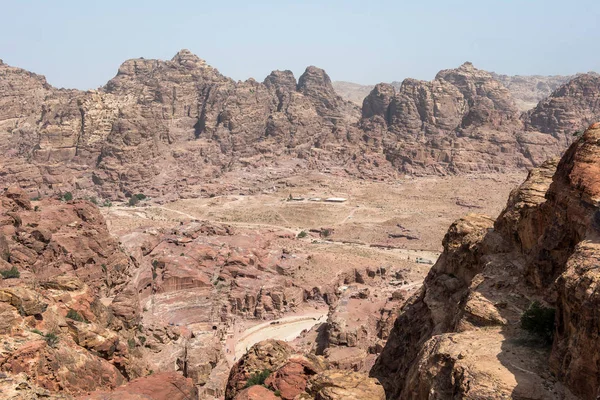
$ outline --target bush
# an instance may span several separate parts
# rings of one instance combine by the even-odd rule
[[[303,238],[307,236],[307,232],[306,231],[302,231],[296,236],[299,238]]]
[[[36,329],[32,329],[31,333],[32,332],[35,333],[41,336],[45,336],[44,335],[40,330]]]
[[[247,382],[245,388],[257,385],[263,385],[266,379],[270,376],[271,372],[269,369],[266,369],[261,372],[251,375]]]
[[[274,392],[275,396],[280,397],[281,397],[281,394],[280,390],[275,390]]]
[[[19,278],[20,277],[20,273],[16,267],[14,265],[11,269],[0,271],[0,274],[3,278],[4,279]]]
[[[112,203],[108,200],[105,200],[102,205],[104,207],[112,207]]]
[[[83,316],[76,311],[70,308],[66,316],[67,318],[80,322],[87,322]]]
[[[134,197],[141,201],[146,199],[148,197],[142,193],[138,193],[133,196]]]
[[[98,205],[98,201],[97,198],[92,196],[92,197],[89,198],[89,201],[96,205]]]
[[[533,301],[521,317],[521,327],[532,334],[544,340],[548,344],[552,343],[555,325],[555,309],[543,306],[537,301]]]
[[[59,337],[55,334],[53,333],[49,333],[43,336],[47,344],[51,347],[56,347],[59,341]]]
[[[322,229],[321,235],[324,237],[329,237],[331,235],[331,231],[328,229],[324,229],[323,231]]]
[[[69,201],[73,200],[73,196],[71,192],[64,192],[60,198],[60,200],[65,201]]]
[[[132,196],[129,200],[129,206],[134,206],[138,204],[140,200],[135,196]]]
[[[128,346],[130,350],[133,350],[136,346],[136,344],[135,339],[131,338],[129,339],[128,340]]]

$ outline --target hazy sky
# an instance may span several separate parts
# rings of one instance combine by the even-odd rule
[[[229,1],[223,0],[206,1],[50,0],[0,0],[0,60],[42,74],[55,86],[85,89],[101,86],[112,77],[125,59],[139,57],[169,59],[181,48],[187,48],[233,79],[254,78],[261,81],[273,69],[291,69],[298,77],[309,64],[325,68],[333,80],[346,80],[365,84],[407,78],[432,79],[438,70],[455,67],[468,60],[480,68],[508,74],[570,74],[600,69],[600,0],[411,0],[286,1],[282,0]]]

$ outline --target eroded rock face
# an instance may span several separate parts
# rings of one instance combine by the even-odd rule
[[[228,399],[233,399],[239,391],[243,390],[249,378],[253,375],[268,370],[272,372],[277,370],[285,364],[289,358],[294,352],[293,348],[284,342],[275,340],[269,340],[260,342],[250,348],[248,352],[232,367],[229,377],[225,397]]]
[[[600,108],[600,75],[593,73],[579,75],[557,89],[547,98],[543,100],[525,116],[524,121],[529,129],[551,134],[557,137],[563,136],[570,137],[578,131],[582,131],[584,127],[597,121]]]
[[[0,260],[0,271],[15,269],[19,273],[0,281],[0,335],[3,345],[0,356],[1,391],[6,395],[21,390],[24,398],[50,397],[65,398],[98,389],[110,390],[125,383],[129,379],[144,375],[149,371],[135,348],[134,334],[135,316],[117,315],[101,301],[101,297],[119,295],[134,268],[129,259],[109,233],[104,220],[95,205],[84,201],[64,202],[52,199],[32,200],[20,189],[10,188],[0,195],[0,229],[2,240],[3,256]],[[131,310],[137,306],[135,297],[129,300]]]
[[[593,324],[598,322],[593,312],[596,302],[594,287],[598,278],[593,265],[597,258],[599,180],[598,161],[600,157],[600,124],[594,124],[570,148],[558,164],[554,160],[531,172],[525,183],[511,194],[507,207],[495,222],[484,216],[469,215],[451,226],[444,240],[444,252],[430,272],[420,293],[414,296],[402,310],[388,341],[371,374],[382,381],[388,398],[419,398],[435,395],[443,399],[460,393],[462,398],[481,398],[493,395],[522,398],[596,398],[600,392],[600,373],[595,362],[600,346]],[[553,346],[545,351],[519,344],[529,336],[520,328],[520,315],[533,300],[544,300],[557,310]]]
[[[387,158],[396,168],[409,173],[451,173],[471,171],[500,171],[513,168],[531,167],[541,164],[547,157],[559,155],[569,141],[567,137],[542,134],[531,129],[527,132],[519,116],[519,112],[509,91],[489,73],[477,69],[469,62],[456,69],[441,71],[432,82],[405,79],[399,87],[383,84],[377,85],[363,103],[361,126],[372,139],[379,138]],[[575,124],[584,122],[576,119]]]
[[[598,91],[593,80],[571,85],[572,89],[559,89],[553,98],[565,98],[557,104],[548,104],[521,119],[508,90],[491,75],[466,63],[457,69],[441,71],[431,83],[408,79],[400,85],[377,85],[363,103],[362,119],[358,107],[337,95],[328,76],[323,70],[310,66],[297,80],[290,71],[274,71],[261,83],[252,79],[235,83],[185,49],[168,61],[143,59],[126,60],[119,68],[116,76],[102,88],[93,91],[59,90],[48,85],[43,77],[4,64],[0,65],[0,151],[0,183],[6,186],[15,182],[32,196],[74,191],[79,197],[98,196],[103,199],[122,200],[138,192],[162,199],[208,195],[217,178],[232,171],[241,171],[260,180],[261,172],[268,166],[288,175],[304,169],[336,168],[342,173],[377,179],[394,176],[396,172],[444,174],[471,171],[495,171],[535,166],[565,150],[570,138],[558,132],[582,124],[599,113],[592,97]]]
[[[0,94],[6,110],[0,120],[0,134],[3,139],[2,182],[16,182],[31,191],[51,192],[74,190],[94,192],[102,197],[115,199],[141,192],[157,197],[185,191],[190,197],[201,190],[197,185],[219,175],[235,166],[256,168],[273,157],[286,156],[312,158],[310,149],[348,140],[348,122],[358,120],[358,108],[335,94],[326,72],[310,66],[297,83],[290,71],[274,71],[263,84],[252,80],[237,83],[226,77],[187,50],[182,50],[169,61],[140,59],[128,60],[121,65],[116,76],[101,89],[87,92],[58,90],[48,85],[43,77],[0,64]],[[335,148],[317,156],[326,160],[338,159]]]
[[[97,207],[86,201],[77,201],[66,203],[52,199],[37,200],[34,207],[25,192],[19,189],[11,188],[0,199],[0,231],[5,240],[5,253],[8,262],[20,270],[33,274],[41,281],[49,281],[48,285],[55,284],[57,289],[64,289],[69,285],[68,280],[61,283],[59,276],[63,274],[70,274],[78,277],[99,292],[106,294],[118,292],[127,283],[133,267],[128,256],[120,250],[117,241],[109,234],[106,224]]]

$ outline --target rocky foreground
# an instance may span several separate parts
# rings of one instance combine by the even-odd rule
[[[404,306],[384,349],[370,373],[383,384],[388,399],[450,398],[595,399],[600,393],[600,373],[596,362],[600,347],[597,332],[597,295],[598,221],[600,140],[600,124],[593,124],[560,160],[549,161],[530,173],[526,181],[511,194],[507,207],[497,220],[482,215],[469,215],[453,223],[444,239],[444,252],[427,277],[421,291]],[[552,345],[538,342],[520,327],[520,317],[534,300],[556,311],[545,330]]]
[[[297,80],[290,71],[274,71],[261,83],[252,79],[237,83],[184,49],[168,61],[135,59],[124,62],[113,79],[100,89],[86,92],[54,88],[41,76],[0,62],[0,182],[5,186],[16,183],[33,195],[51,195],[65,191],[112,200],[123,199],[139,192],[167,200],[182,197],[210,196],[217,182],[226,180],[238,191],[247,191],[269,178],[293,175],[307,170],[319,170],[371,179],[386,179],[399,173],[432,174],[514,170],[540,165],[547,157],[561,155],[576,133],[600,116],[598,97],[600,77],[593,74],[580,75],[558,88],[533,110],[522,115],[510,91],[492,75],[467,63],[455,69],[441,71],[431,83],[408,78],[399,85],[378,84],[363,102],[362,109],[338,96],[324,70],[309,66]]]

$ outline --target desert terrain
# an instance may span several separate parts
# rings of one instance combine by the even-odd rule
[[[132,207],[124,202],[101,208],[109,230],[133,254],[140,238],[151,233],[157,236],[196,223],[228,227],[231,234],[210,236],[209,246],[219,249],[225,248],[239,252],[260,247],[264,257],[274,256],[278,261],[274,271],[215,284],[170,287],[142,298],[144,326],[169,326],[190,331],[204,343],[187,348],[188,354],[205,351],[208,346],[217,353],[206,377],[197,381],[205,398],[220,395],[230,368],[253,345],[263,340],[274,339],[291,342],[299,349],[324,355],[338,367],[368,372],[382,347],[397,311],[406,299],[419,290],[426,274],[438,258],[447,226],[465,213],[499,214],[511,189],[524,179],[525,173],[414,177],[406,176],[391,182],[369,181],[317,172],[275,180],[268,187],[253,194],[228,194],[157,203],[149,197]],[[277,310],[269,307],[259,313],[254,309],[241,314],[230,311],[223,317],[220,310],[241,289],[259,299],[263,290],[277,280],[277,276],[285,278],[305,292],[298,304]],[[197,257],[198,251],[189,239],[186,244],[152,249],[152,259]],[[178,358],[179,344],[168,350],[161,350],[158,355],[167,370],[166,360]],[[217,282],[223,268],[208,271],[208,281]],[[194,274],[190,271],[179,270],[183,282]],[[342,198],[344,202],[325,202],[326,198]],[[357,338],[340,340],[340,336]]]

